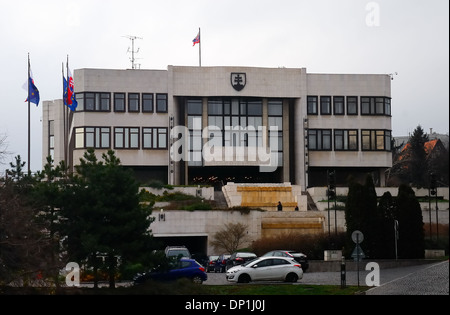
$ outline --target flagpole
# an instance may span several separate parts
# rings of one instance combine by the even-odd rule
[[[66,127],[66,117],[65,100],[65,96],[67,92],[66,89],[68,89],[64,87],[64,62],[62,62],[62,69],[63,87],[63,119],[64,137],[64,161],[66,164],[67,155],[66,140],[65,140],[67,136]]]
[[[29,52],[28,55],[28,75],[27,79],[28,91],[28,99],[27,97],[28,103],[28,158],[28,175],[31,175],[30,168],[30,149],[31,145],[30,136],[30,102],[31,104],[30,97],[30,61]]]
[[[65,130],[66,133],[64,141],[65,147],[65,158],[66,168],[68,164],[68,162],[67,164],[68,152],[68,147],[69,147],[68,143],[69,127],[69,103],[66,104],[68,105],[64,107],[64,110],[65,116],[67,120]],[[66,95],[69,95],[68,90],[70,89],[69,76],[69,68],[68,64],[69,62],[69,58],[67,54],[67,63],[66,61],[67,72]]]
[[[199,29],[199,67],[201,67],[201,43],[202,41],[200,31],[200,26]]]

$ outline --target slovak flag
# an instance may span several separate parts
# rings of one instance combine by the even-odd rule
[[[193,46],[195,46],[195,44],[199,44],[200,42],[200,30],[198,34],[193,40]]]
[[[78,105],[75,97],[74,88],[74,80],[71,72],[69,68],[68,71],[68,77],[66,81],[64,78],[64,92],[65,90],[64,97],[64,104],[69,107],[70,111],[75,111]]]

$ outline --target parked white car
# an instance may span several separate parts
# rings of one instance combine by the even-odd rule
[[[241,265],[230,268],[226,274],[226,279],[231,282],[246,283],[253,281],[277,281],[296,282],[303,278],[303,271],[300,264],[296,261],[294,259],[282,257],[260,257]]]

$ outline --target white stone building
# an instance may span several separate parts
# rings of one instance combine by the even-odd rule
[[[142,70],[80,69],[74,70],[74,83],[78,106],[75,112],[67,112],[62,100],[47,101],[43,102],[43,165],[50,154],[56,163],[65,159],[70,167],[78,163],[86,148],[93,147],[99,155],[113,148],[123,165],[133,168],[142,182],[154,180],[172,184],[203,184],[222,185],[228,182],[271,183],[290,183],[301,186],[305,192],[308,187],[327,186],[327,170],[336,169],[336,184],[345,186],[348,175],[363,179],[368,172],[372,175],[377,186],[384,187],[384,172],[392,165],[391,150],[391,77],[386,74],[324,74],[308,73],[304,68],[204,67],[168,66],[167,70]]]

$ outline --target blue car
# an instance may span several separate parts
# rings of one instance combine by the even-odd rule
[[[190,280],[195,283],[200,284],[207,280],[207,274],[204,267],[197,262],[197,261],[193,259],[181,258],[183,259],[172,261],[168,269],[169,270],[152,270],[146,273],[138,274],[134,277],[134,284],[142,284],[149,280],[160,281],[174,281],[183,278],[191,279]]]

